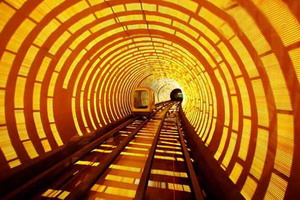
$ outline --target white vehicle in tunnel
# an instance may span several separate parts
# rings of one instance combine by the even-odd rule
[[[155,101],[154,92],[155,91],[150,88],[135,88],[132,93],[131,98],[131,109],[132,113],[137,114],[148,114],[152,112],[155,106]]]

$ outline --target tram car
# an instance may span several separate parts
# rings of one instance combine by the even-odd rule
[[[147,115],[148,114],[152,113],[154,108],[155,108],[155,103],[154,90],[150,89],[152,88],[148,88],[144,87],[146,88],[135,88],[132,93],[131,100],[131,110],[133,114]]]

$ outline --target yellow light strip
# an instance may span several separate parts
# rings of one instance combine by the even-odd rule
[[[178,151],[170,151],[164,150],[156,149],[156,152],[163,153],[173,154],[182,155],[182,152]]]
[[[156,155],[153,157],[156,159],[168,160],[177,161],[182,161],[183,163],[184,159],[183,158],[177,157],[164,156],[160,156]]]
[[[172,176],[176,177],[187,178],[188,176],[186,172],[180,172],[172,171],[164,170],[156,169],[152,169],[151,172],[151,174],[163,175],[168,176]]]
[[[125,149],[133,150],[144,151],[148,151],[150,150],[146,148],[142,148],[136,147],[126,146]]]
[[[96,152],[105,153],[111,153],[112,151],[113,150],[109,150],[97,149],[93,149],[92,152]]]
[[[122,155],[129,156],[142,157],[146,157],[149,155],[145,154],[138,153],[124,152],[119,153]]]
[[[104,193],[109,194],[121,196],[126,197],[132,198],[136,196],[135,195],[136,191],[134,190],[124,189],[115,187],[107,186],[107,187]]]
[[[95,162],[87,161],[79,160],[74,164],[77,165],[86,165],[93,166],[97,166],[101,163],[99,162]]]
[[[134,172],[141,172],[142,169],[140,168],[128,166],[126,166],[113,164],[108,167],[112,169],[122,170]]]
[[[125,183],[134,184],[135,180],[134,178],[126,177],[119,176],[115,175],[108,174],[105,178],[105,180],[115,181],[117,182],[121,182]]]

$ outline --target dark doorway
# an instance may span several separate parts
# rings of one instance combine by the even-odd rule
[[[183,94],[181,90],[179,89],[175,89],[171,92],[170,96],[171,100],[176,101],[182,101],[183,99]]]

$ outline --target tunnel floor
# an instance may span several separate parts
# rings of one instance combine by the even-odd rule
[[[132,119],[100,137],[92,146],[85,145],[82,149],[91,149],[78,158],[60,173],[51,177],[50,174],[40,177],[44,184],[38,187],[36,180],[24,190],[10,193],[4,198],[19,198],[25,194],[30,195],[29,199],[120,199],[204,199],[205,192],[202,190],[196,176],[179,118],[179,109],[180,103],[175,101],[171,101],[166,103],[158,104],[155,109],[154,113],[148,118],[144,118],[136,117]],[[71,157],[68,159],[75,159]]]

